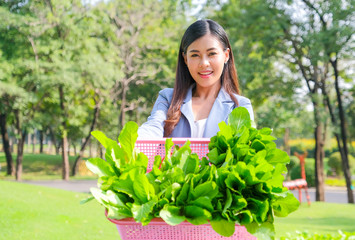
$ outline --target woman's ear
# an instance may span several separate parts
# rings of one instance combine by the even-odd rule
[[[227,63],[229,59],[229,56],[230,50],[228,47],[227,50],[226,48],[224,52],[225,54],[225,59],[224,63]]]

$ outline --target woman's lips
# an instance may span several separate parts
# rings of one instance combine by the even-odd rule
[[[202,72],[199,72],[199,75],[203,78],[207,78],[211,76],[213,72],[214,71],[206,71]]]

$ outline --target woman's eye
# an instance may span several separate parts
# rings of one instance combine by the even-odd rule
[[[198,54],[192,54],[191,57],[198,57]]]
[[[218,53],[214,52],[210,52],[209,55],[210,56],[216,55]]]

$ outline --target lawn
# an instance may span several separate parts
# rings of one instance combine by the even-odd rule
[[[296,231],[323,234],[337,234],[339,229],[340,231],[355,233],[355,204],[342,204],[319,202],[312,202],[311,206],[309,206],[305,203],[301,205],[299,209],[288,216],[284,218],[275,218],[275,229],[278,237],[287,235],[288,232],[291,236],[296,234]]]
[[[1,198],[0,211],[0,226],[2,239],[45,240],[50,239],[66,240],[75,239],[101,239],[108,240],[119,239],[118,232],[114,225],[105,218],[102,207],[96,201],[92,201],[83,205],[78,204],[81,200],[86,198],[89,194],[84,194],[9,181],[0,181],[0,194]],[[355,232],[355,205],[345,204],[337,204],[316,202],[312,204],[310,208],[308,205],[301,205],[300,209],[285,218],[275,218],[276,237],[291,235],[295,236],[297,231],[307,231],[310,233],[329,234],[338,235],[338,229],[347,232]]]
[[[0,211],[0,226],[1,232],[0,239],[13,240],[17,239],[26,240],[72,240],[96,240],[109,240],[120,239],[115,225],[105,218],[103,207],[96,202],[92,201],[86,204],[80,205],[80,201],[90,195],[84,194],[21,183],[0,180],[0,194],[1,198]]]

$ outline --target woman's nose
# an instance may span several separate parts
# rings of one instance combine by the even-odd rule
[[[200,62],[200,67],[204,67],[209,66],[209,61],[208,56],[202,56]]]

